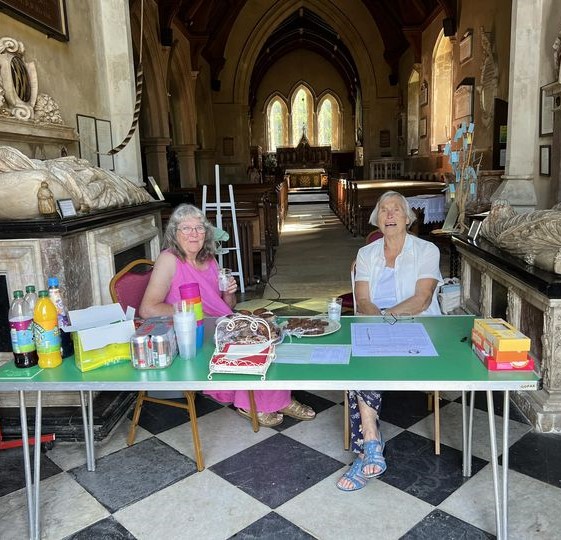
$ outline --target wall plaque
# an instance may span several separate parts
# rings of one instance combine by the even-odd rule
[[[69,41],[67,22],[65,0],[0,0],[0,11],[4,11],[9,15],[60,41]]]

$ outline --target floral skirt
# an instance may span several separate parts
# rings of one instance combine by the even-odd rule
[[[351,439],[351,450],[357,454],[363,452],[363,445],[362,424],[358,401],[360,399],[368,406],[374,409],[377,413],[379,418],[382,401],[382,396],[381,392],[373,391],[368,391],[348,390],[348,396]]]

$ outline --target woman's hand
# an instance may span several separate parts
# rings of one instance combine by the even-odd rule
[[[222,292],[222,297],[225,302],[232,308],[236,305],[237,301],[236,294],[237,288],[237,283],[234,277],[231,276],[229,279],[227,289]]]
[[[237,290],[237,283],[234,277],[230,276],[227,288],[225,292],[228,294],[235,294]]]

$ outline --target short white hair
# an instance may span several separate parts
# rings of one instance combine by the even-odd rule
[[[413,224],[416,219],[416,215],[409,205],[407,200],[402,194],[395,191],[388,191],[381,195],[377,202],[375,207],[370,216],[369,221],[370,225],[378,226],[377,220],[380,206],[386,199],[394,197],[398,198],[406,214],[407,218],[409,222],[407,225],[408,228]]]

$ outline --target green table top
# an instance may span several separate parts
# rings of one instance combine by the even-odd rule
[[[424,325],[438,353],[437,357],[351,357],[349,365],[315,365],[271,364],[264,382],[256,375],[214,374],[212,380],[208,379],[208,363],[214,349],[213,334],[214,320],[205,321],[205,344],[192,361],[176,357],[171,367],[158,370],[136,370],[128,361],[83,373],[78,370],[72,358],[65,359],[62,365],[54,369],[44,369],[31,378],[3,378],[0,368],[0,391],[36,390],[51,391],[89,390],[143,390],[302,389],[423,390],[537,390],[540,382],[538,375],[532,372],[489,372],[471,350],[471,332],[474,316],[446,316],[442,317],[419,317],[414,320]],[[351,344],[351,322],[370,322],[386,324],[381,317],[341,317],[341,330],[327,336],[293,339],[292,343],[323,344]]]

